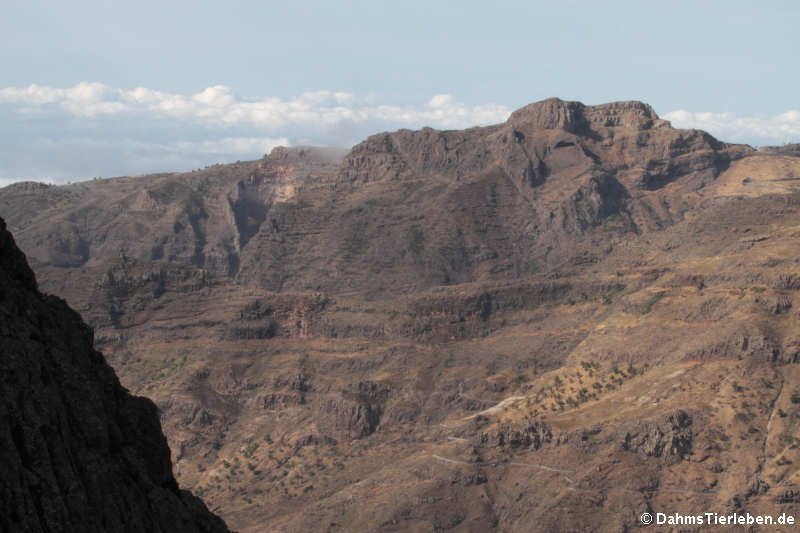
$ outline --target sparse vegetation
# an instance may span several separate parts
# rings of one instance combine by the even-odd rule
[[[649,314],[652,310],[655,305],[665,297],[667,293],[663,291],[656,293],[652,295],[645,305],[644,309],[643,314]]]
[[[625,290],[626,285],[621,283],[615,285],[613,289],[602,297],[602,300],[604,304],[608,305],[612,303],[615,296]]]
[[[739,422],[746,423],[750,421],[752,417],[750,413],[739,411],[741,412],[737,412],[734,416],[734,420],[738,421]]]
[[[242,455],[246,458],[252,458],[254,452],[258,449],[259,445],[257,442],[252,442],[244,447],[241,451]]]
[[[800,388],[795,388],[792,393],[790,399],[791,403],[796,404],[800,404]]]

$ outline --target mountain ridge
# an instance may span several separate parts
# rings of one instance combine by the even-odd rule
[[[373,135],[344,155],[312,147],[277,148],[260,160],[215,166],[193,172],[96,181],[64,187],[23,186],[0,189],[0,214],[10,218],[44,288],[66,298],[97,331],[96,342],[127,386],[157,402],[174,456],[176,475],[240,530],[333,531],[419,530],[525,531],[535,522],[545,530],[615,531],[636,528],[641,512],[691,504],[711,509],[796,512],[800,481],[791,465],[800,459],[793,434],[800,418],[791,394],[800,385],[796,296],[800,158],[720,142],[703,131],[674,129],[640,101],[592,106],[551,99],[518,109],[505,123],[465,130],[402,130]]]

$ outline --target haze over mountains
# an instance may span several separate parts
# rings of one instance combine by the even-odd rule
[[[159,407],[179,482],[199,495],[235,529],[289,531],[529,531],[533,522],[541,531],[625,531],[636,527],[642,511],[707,510],[798,514],[798,451],[800,331],[793,299],[800,287],[800,160],[792,147],[761,150],[719,141],[703,131],[675,129],[645,103],[622,102],[593,106],[551,99],[520,108],[501,124],[464,130],[402,130],[374,135],[347,152],[309,147],[277,148],[262,160],[210,167],[196,172],[98,180],[57,187],[23,182],[0,189],[0,210],[45,291],[61,296],[95,329],[95,342],[128,388],[153,399]]]

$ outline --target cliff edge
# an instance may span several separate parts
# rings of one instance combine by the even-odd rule
[[[131,395],[120,384],[113,370],[93,347],[93,332],[61,298],[41,294],[29,265],[0,218],[0,376],[0,489],[0,532],[112,532],[228,532],[227,526],[190,492],[180,489],[172,473],[169,448],[160,426],[156,406],[149,400]]]

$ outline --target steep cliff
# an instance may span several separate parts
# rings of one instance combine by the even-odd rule
[[[61,299],[39,293],[34,275],[6,229],[5,221],[0,220],[0,420],[0,532],[20,532],[226,532],[226,526],[189,492],[180,489],[172,473],[169,450],[159,422],[157,409],[151,401],[128,394],[102,356],[93,349],[93,332]]]

